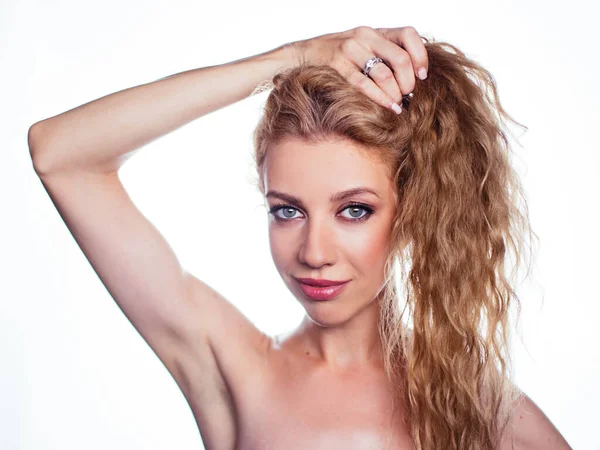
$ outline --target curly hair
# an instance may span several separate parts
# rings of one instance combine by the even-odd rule
[[[385,372],[394,389],[394,412],[401,403],[416,450],[497,448],[506,426],[510,423],[512,406],[521,394],[512,381],[512,364],[510,356],[510,308],[515,303],[520,316],[520,301],[512,286],[513,278],[521,264],[523,245],[533,237],[523,188],[510,159],[511,147],[505,131],[505,118],[525,128],[509,116],[500,104],[495,78],[489,72],[450,43],[424,39],[429,61],[428,79],[417,81],[412,97],[404,98],[404,111],[399,115],[373,101],[329,66],[302,63],[275,76],[262,115],[253,135],[257,187],[264,196],[263,169],[268,146],[290,136],[308,143],[333,138],[349,139],[375,158],[386,163],[396,188],[397,212],[391,225],[391,236],[386,265],[386,280],[378,329],[383,346]],[[509,276],[504,271],[511,252],[515,256],[513,272]],[[404,309],[399,307],[399,296],[405,296]],[[411,332],[405,320],[413,323]]]

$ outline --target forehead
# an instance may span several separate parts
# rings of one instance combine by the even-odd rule
[[[309,143],[296,139],[287,139],[275,145],[270,146],[267,152],[263,174],[266,190],[272,189],[281,190],[292,193],[317,192],[324,194],[332,193],[359,186],[374,188],[383,194],[388,195],[391,188],[387,166],[372,154],[368,155],[368,150],[346,140],[331,140],[315,143]]]

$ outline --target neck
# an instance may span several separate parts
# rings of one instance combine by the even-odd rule
[[[304,352],[323,361],[327,366],[334,370],[361,367],[382,367],[382,350],[378,327],[379,319],[379,299],[376,299],[344,323],[329,327],[325,327],[315,323],[306,314],[297,331],[300,342]]]

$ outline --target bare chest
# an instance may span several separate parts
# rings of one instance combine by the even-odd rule
[[[413,449],[408,432],[402,421],[402,411],[397,412],[393,418],[391,396],[385,376],[360,373],[352,374],[346,377],[334,377],[321,373],[311,373],[289,367],[273,367],[273,371],[254,392],[238,402],[237,414],[238,426],[236,450],[294,450],[298,449],[327,450],[341,449],[348,450],[390,450]]]

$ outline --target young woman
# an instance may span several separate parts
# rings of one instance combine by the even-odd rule
[[[509,381],[508,312],[516,297],[504,273],[504,262],[510,248],[519,256],[527,221],[515,205],[520,184],[509,163],[507,142],[499,120],[509,116],[500,108],[492,75],[451,45],[422,39],[413,27],[382,29],[362,27],[292,43],[235,62],[192,70],[112,94],[33,125],[28,134],[34,168],[69,229],[115,301],[172,374],[190,404],[207,449],[570,449],[544,413]],[[268,206],[271,254],[282,279],[307,312],[300,326],[279,337],[261,332],[226,299],[181,267],[166,241],[131,202],[119,179],[119,168],[141,146],[197,118],[250,96],[266,80],[272,89],[254,136],[257,184]],[[409,263],[403,311],[393,275],[405,274],[405,262]],[[409,329],[403,316],[408,306],[413,327]]]

